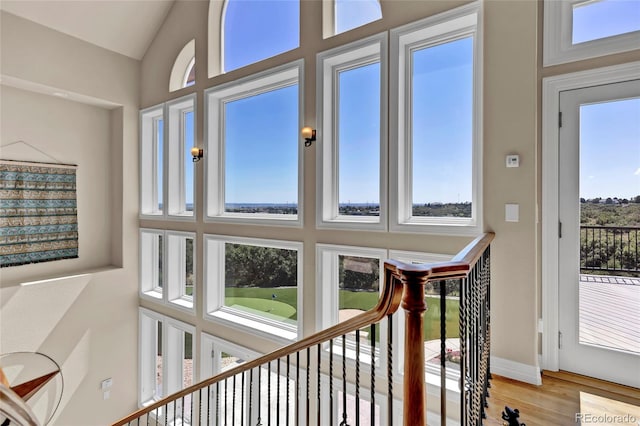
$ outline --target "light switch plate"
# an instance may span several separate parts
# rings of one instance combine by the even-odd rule
[[[505,204],[505,221],[508,222],[519,222],[519,204]]]

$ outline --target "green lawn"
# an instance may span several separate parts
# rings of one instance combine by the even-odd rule
[[[228,287],[225,291],[225,305],[228,306],[236,305],[243,306],[251,310],[278,316],[286,319],[297,320],[297,287],[269,288],[258,288],[254,287],[232,288]]]
[[[227,288],[225,294],[225,305],[243,307],[250,312],[258,312],[275,319],[297,320],[297,288],[293,287],[279,288],[261,288],[249,287],[247,288]],[[345,290],[339,290],[340,309],[359,309],[365,311],[372,308],[377,302],[380,295],[376,292],[356,292]],[[434,340],[440,338],[440,305],[438,296],[427,296],[427,302],[428,308],[424,316],[424,340]],[[447,316],[446,325],[448,338],[459,337],[459,301],[455,299],[446,299]],[[379,332],[375,339],[379,342]]]

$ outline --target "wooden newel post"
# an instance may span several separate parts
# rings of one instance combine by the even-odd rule
[[[424,341],[423,334],[423,315],[427,308],[425,301],[425,286],[428,276],[423,272],[412,272],[405,271],[403,275],[404,288],[402,300],[402,307],[405,311],[405,343],[404,366],[404,426],[426,425],[425,373]]]

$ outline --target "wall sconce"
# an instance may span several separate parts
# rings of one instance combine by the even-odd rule
[[[190,152],[193,157],[192,161],[195,162],[196,162],[200,161],[203,157],[203,149],[195,147],[193,147]]]
[[[316,141],[316,130],[311,128],[307,126],[302,128],[301,132],[302,136],[305,140],[305,147],[307,147],[311,146],[312,142]]]

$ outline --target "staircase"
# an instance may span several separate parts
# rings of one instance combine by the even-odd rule
[[[440,425],[447,424],[446,399],[448,369],[453,361],[459,371],[459,422],[463,425],[481,425],[488,398],[490,337],[490,244],[495,234],[487,233],[474,240],[449,262],[429,264],[408,264],[392,260],[385,262],[384,287],[377,305],[370,310],[290,345],[212,377],[147,406],[116,422],[113,426],[132,425],[236,425],[240,426],[283,425],[425,425],[427,412],[425,376],[425,351],[423,314],[436,299],[440,313],[440,354],[437,358],[440,378]],[[459,301],[459,350],[453,358],[446,348],[447,301],[453,294]],[[394,322],[403,320],[404,337],[394,335]],[[425,288],[438,292],[438,297],[425,297]],[[395,313],[404,309],[404,319]]]

